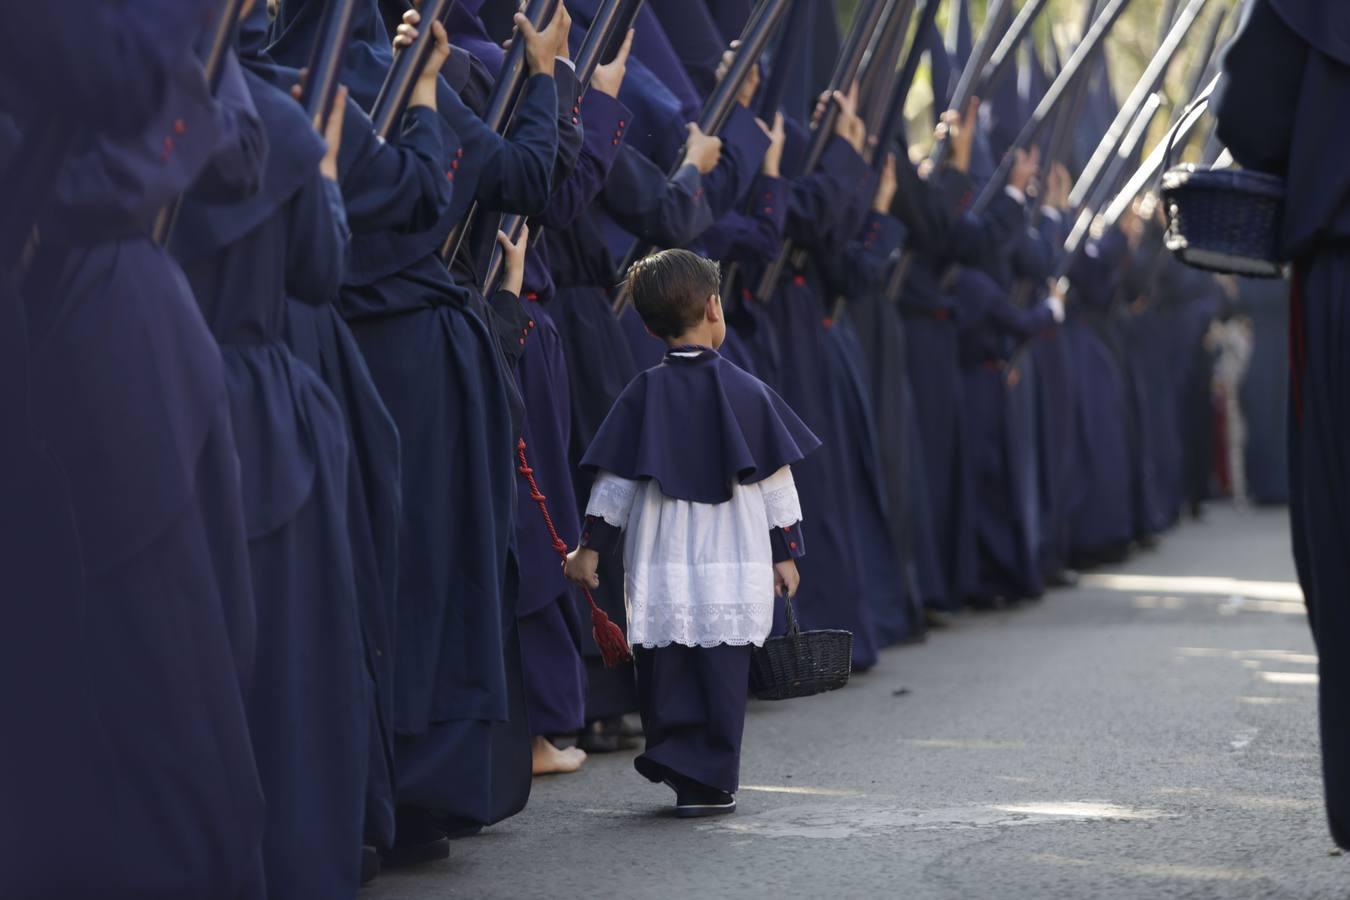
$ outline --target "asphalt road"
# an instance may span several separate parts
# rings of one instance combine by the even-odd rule
[[[450,860],[410,872],[388,873],[361,895],[372,900],[560,897],[902,897],[910,900],[985,898],[1350,898],[1350,859],[1334,854],[1322,817],[1315,711],[1316,667],[1290,558],[1284,513],[1214,510],[1205,524],[1179,528],[1155,550],[1024,608],[965,616],[921,646],[890,650],[877,668],[835,695],[750,707],[738,814],[694,824],[669,816],[670,791],[641,780],[631,769],[631,753],[592,758],[580,774],[537,780],[527,811],[475,838],[454,842]]]

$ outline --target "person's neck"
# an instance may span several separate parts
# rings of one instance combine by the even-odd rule
[[[709,326],[702,326],[691,329],[678,337],[665,339],[669,350],[678,347],[697,346],[717,350],[713,329]]]

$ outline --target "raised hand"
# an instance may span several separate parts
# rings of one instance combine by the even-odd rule
[[[761,120],[756,119],[757,123],[770,139],[770,143],[762,162],[761,173],[767,177],[778,178],[781,174],[781,160],[786,138],[786,134],[783,116],[781,112],[775,114],[772,128]]]
[[[610,63],[596,66],[591,81],[591,87],[613,98],[617,98],[626,74],[626,69],[635,33],[633,29],[629,29],[624,41],[615,57]]]
[[[519,296],[522,290],[529,234],[529,228],[527,224],[521,226],[520,236],[514,241],[503,231],[498,231],[497,240],[503,251],[504,259],[503,279],[501,289]]]
[[[898,186],[897,171],[896,167],[897,161],[894,153],[888,153],[882,168],[876,193],[874,198],[873,209],[876,213],[889,214]]]
[[[1038,147],[1033,145],[1029,151],[1019,149],[1015,151],[1013,166],[1008,178],[1008,185],[1016,190],[1026,193],[1031,182],[1039,170],[1040,162],[1040,152]]]
[[[688,138],[685,147],[684,164],[692,164],[704,175],[710,173],[720,161],[722,142],[720,138],[704,134],[696,123],[687,123]]]

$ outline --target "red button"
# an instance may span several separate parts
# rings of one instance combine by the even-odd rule
[[[451,161],[451,166],[452,170],[457,170],[459,166],[459,161],[460,160],[456,159]]]
[[[446,177],[448,181],[453,181],[455,176],[453,171],[446,172]]]
[[[763,212],[766,214],[772,214],[773,212],[773,208],[771,207],[764,207]]]
[[[519,339],[519,345],[524,346],[526,342],[524,338],[520,338],[522,339]]]
[[[620,142],[616,137],[612,142],[613,147],[614,146],[618,146]]]
[[[578,117],[574,115],[572,119],[573,124],[579,124],[579,119]]]
[[[174,133],[181,136],[186,133],[187,127],[185,121],[180,118],[174,120],[173,127]]]
[[[464,149],[461,147],[457,149],[456,154],[457,158],[462,158],[464,155]]]
[[[621,128],[626,126],[626,121],[622,119],[618,120],[618,124]]]
[[[165,136],[163,143],[163,148],[165,153],[170,153],[174,150],[175,143],[172,137]]]
[[[528,323],[528,329],[535,329],[535,323],[532,319]],[[532,300],[537,300],[539,296],[535,293],[531,293],[528,297]]]
[[[798,546],[796,542],[790,542],[789,545],[789,549],[792,550],[796,550]]]
[[[806,283],[806,278],[802,275],[796,275],[793,279],[794,285],[799,286],[804,286]]]

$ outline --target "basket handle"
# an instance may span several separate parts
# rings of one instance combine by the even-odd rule
[[[787,635],[791,636],[795,636],[800,633],[800,629],[793,603],[792,597],[788,594],[784,593],[786,619],[787,621]]]
[[[1201,108],[1208,105],[1212,96],[1212,92],[1205,92],[1187,105],[1181,116],[1177,118],[1177,126],[1171,129],[1168,139],[1163,163],[1162,172],[1166,172],[1171,170],[1176,141],[1182,130],[1180,123],[1187,121],[1191,115]]]

